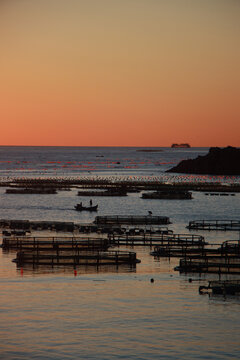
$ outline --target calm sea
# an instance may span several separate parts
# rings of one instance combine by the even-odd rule
[[[198,292],[198,286],[207,284],[208,280],[217,279],[217,275],[180,274],[172,269],[178,264],[179,259],[155,259],[149,255],[151,249],[142,247],[126,248],[135,251],[141,262],[134,269],[127,267],[84,268],[79,268],[75,275],[72,268],[45,269],[24,269],[20,271],[12,261],[15,256],[14,252],[3,253],[0,249],[0,359],[150,359],[236,359],[240,357],[239,333],[240,329],[239,315],[240,305],[240,297],[200,296]],[[138,151],[147,149],[135,148],[15,147],[0,147],[0,178],[47,177],[100,177],[144,179],[155,179],[166,181],[206,181],[239,182],[239,177],[194,177],[177,174],[164,174],[165,171],[183,159],[194,158],[207,153],[207,148],[174,149],[166,148],[154,149],[163,151],[152,152]],[[233,196],[207,196],[203,193],[193,192],[193,200],[143,200],[140,193],[131,193],[127,197],[117,198],[92,197],[93,202],[99,204],[98,215],[146,215],[150,209],[154,215],[169,216],[172,224],[168,227],[178,233],[190,233],[185,227],[191,219],[239,219],[240,201],[240,193]],[[25,195],[5,194],[6,187],[0,187],[0,219],[54,220],[61,221],[89,222],[94,220],[95,214],[79,213],[73,210],[75,204],[80,201],[76,189],[69,191],[60,191],[55,195]],[[225,240],[240,238],[238,232],[196,232],[206,237],[207,242],[220,243]],[[83,203],[88,203],[89,198],[82,198]],[[234,278],[229,275],[223,278]]]

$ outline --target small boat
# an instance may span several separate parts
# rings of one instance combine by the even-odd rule
[[[97,211],[98,209],[98,204],[94,206],[92,206],[86,207],[81,204],[77,204],[76,206],[75,204],[75,210],[80,211]]]

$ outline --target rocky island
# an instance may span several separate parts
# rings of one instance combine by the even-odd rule
[[[190,148],[191,146],[187,143],[180,143],[182,144],[173,143],[171,146],[171,148]]]
[[[209,153],[204,156],[199,156],[195,159],[190,159],[181,161],[178,165],[166,171],[167,172],[199,174],[220,175],[240,175],[240,149],[233,147],[229,146],[224,148],[213,147],[209,149]]]

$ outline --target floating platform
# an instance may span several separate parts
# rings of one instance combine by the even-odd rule
[[[3,230],[2,233],[3,236],[26,236],[28,232],[29,234],[30,232],[31,231],[21,230],[10,230],[12,231]]]
[[[18,220],[10,220],[0,219],[0,227],[2,228],[23,230],[27,231],[36,230],[49,230],[60,231],[73,232],[75,228],[75,224],[72,222],[49,221],[40,221]]]
[[[199,240],[195,239],[193,241],[179,242],[175,241],[171,242],[166,242],[160,245],[156,245],[153,252],[150,254],[157,257],[188,257],[196,255],[200,256],[217,255],[221,255],[231,253],[234,251],[229,251],[230,247],[225,246],[221,245],[220,247],[215,247],[219,244],[209,244],[206,242]]]
[[[20,188],[6,189],[6,193],[9,194],[57,194],[57,190],[53,188],[47,188],[41,187],[43,188],[23,188],[25,189]]]
[[[150,254],[157,257],[190,257],[196,255],[204,257],[211,256],[227,256],[232,254],[240,257],[240,240],[230,240],[223,242],[219,247],[215,247],[219,244],[210,244],[202,242],[196,240],[191,243],[191,241],[185,242],[187,243],[181,242],[166,242],[160,245],[155,246],[154,251]]]
[[[224,231],[233,230],[240,231],[240,221],[238,220],[196,220],[194,221],[190,221],[188,226],[186,227],[190,230],[220,230]]]
[[[188,199],[186,200],[192,199],[192,193],[187,191],[157,191],[155,192],[147,193],[143,193],[142,196],[143,199],[160,199],[177,200],[181,200]]]
[[[53,250],[59,251],[86,250],[107,250],[111,246],[108,238],[102,239],[100,238],[72,237],[15,237],[13,238],[3,238],[2,243],[2,248],[5,250],[13,249],[22,250],[46,251]]]
[[[130,179],[122,179],[120,180],[102,177],[94,177],[90,176],[79,179],[67,178],[43,178],[39,179],[33,178],[23,179],[16,179],[2,182],[0,186],[12,186],[16,185],[28,187],[52,187],[58,188],[82,186],[96,186],[100,187],[101,186],[122,187],[133,188],[135,187],[139,190],[181,190],[179,191],[186,190],[202,191],[227,192],[240,192],[240,185],[236,183],[232,184],[209,183],[191,182],[183,182],[168,184],[170,183],[164,183],[155,179]]]
[[[209,193],[205,193],[205,195],[216,196],[235,196],[235,193],[228,193],[224,192],[220,193],[215,193],[211,192]]]
[[[121,231],[122,230],[121,234],[123,234],[127,236],[138,235],[144,236],[155,235],[168,235],[173,234],[173,230],[168,229],[168,227],[158,226],[137,226],[131,225],[129,226],[120,226]],[[115,227],[112,227],[112,229],[115,230]],[[113,234],[116,232],[114,230]]]
[[[30,264],[34,267],[39,265],[50,266],[71,266],[76,267],[82,265],[88,266],[115,265],[127,264],[134,265],[141,262],[136,257],[136,252],[116,251],[82,251],[78,250],[66,251],[65,250],[61,251],[54,250],[46,252],[47,251],[19,251],[17,254],[16,259],[13,260],[17,265],[19,267]]]
[[[153,234],[155,235],[147,234],[141,235],[143,236],[137,235],[123,235],[117,236],[113,235],[110,239],[112,244],[119,246],[123,245],[138,246],[165,246],[169,245],[169,246],[173,245],[178,246],[196,246],[202,248],[206,244],[203,237],[198,235],[180,234]]]
[[[123,191],[110,189],[109,190],[101,191],[78,191],[78,196],[91,196],[89,197],[102,196],[100,197],[109,196],[127,196],[127,192],[125,191]]]
[[[136,193],[141,191],[140,188],[133,186],[122,186],[111,184],[97,184],[93,183],[93,184],[82,185],[81,188],[84,189],[96,189],[93,191],[99,190],[103,190],[115,192],[119,192],[132,193]]]
[[[136,225],[113,224],[79,223],[68,222],[46,221],[13,220],[8,220],[0,219],[0,228],[7,229],[3,235],[8,236],[15,235],[20,236],[32,231],[32,230],[41,231],[49,230],[52,231],[59,231],[70,232],[79,231],[79,233],[100,233],[113,234],[111,233],[120,234],[148,234],[152,234],[156,233],[165,234],[173,233],[173,231],[168,229],[166,226],[162,226],[144,225],[140,226]]]
[[[110,224],[112,225],[117,224],[121,224],[142,225],[153,225],[170,224],[169,217],[161,216],[135,216],[129,215],[131,216],[97,216],[94,221],[95,224]]]
[[[240,274],[240,255],[232,254],[226,254],[222,256],[221,254],[215,255],[208,255],[206,256],[191,256],[184,258],[180,259],[179,266],[175,267],[176,271],[188,273],[191,272],[204,273],[233,274]]]
[[[184,258],[193,256],[197,255],[198,256],[206,256],[210,254],[215,254],[219,255],[219,251],[213,248],[206,247],[204,243],[202,244],[197,242],[193,244],[190,243],[188,244],[174,242],[172,243],[164,243],[160,245],[155,246],[154,251],[150,254],[156,257],[169,257],[167,258],[176,257],[182,257]]]

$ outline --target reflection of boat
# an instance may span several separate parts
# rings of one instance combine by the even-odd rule
[[[86,207],[81,204],[77,204],[76,206],[75,204],[75,210],[80,211],[97,211],[98,209],[98,204],[94,206],[92,206]]]

